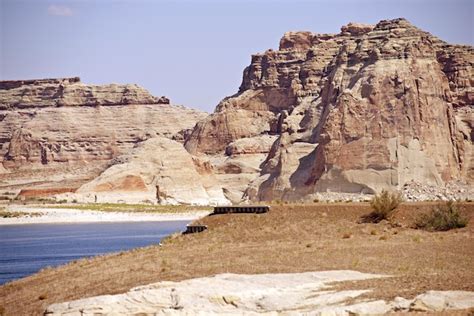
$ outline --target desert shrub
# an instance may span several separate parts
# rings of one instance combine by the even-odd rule
[[[449,201],[445,204],[436,206],[431,212],[431,213],[420,216],[416,222],[416,228],[423,229],[431,231],[446,231],[452,229],[465,227],[468,223],[468,219],[461,214],[459,210],[454,201]]]
[[[350,233],[344,233],[342,237],[344,239],[348,239],[352,237],[352,234]]]
[[[3,209],[0,209],[0,218],[16,218],[21,217],[21,212],[13,212],[7,211]]]
[[[368,222],[377,223],[383,220],[390,220],[393,213],[403,200],[402,195],[398,192],[389,192],[383,189],[380,194],[378,194],[370,201],[370,205],[373,211],[369,214],[362,217],[363,222]]]

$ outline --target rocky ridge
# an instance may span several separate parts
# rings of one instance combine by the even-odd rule
[[[72,78],[42,79],[0,81],[0,110],[13,109],[48,107],[57,106],[87,106],[110,105],[143,104],[169,104],[169,99],[165,97],[158,98],[151,95],[148,91],[137,85],[133,84],[119,85],[120,84],[97,85],[82,84],[79,77]]]
[[[137,85],[107,85],[99,86],[83,84],[78,78],[61,79],[30,80],[24,81],[0,81],[0,190],[17,192],[22,189],[32,189],[30,193],[37,189],[41,195],[49,189],[53,194],[57,188],[66,188],[66,191],[73,191],[85,183],[93,179],[110,166],[116,163],[119,156],[130,152],[136,146],[149,138],[162,137],[179,140],[181,133],[193,127],[196,122],[205,117],[206,113],[179,106],[170,105],[166,97],[156,98]]]

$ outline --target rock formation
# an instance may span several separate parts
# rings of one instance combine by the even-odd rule
[[[279,49],[253,55],[249,66],[244,70],[242,83],[237,93],[222,100],[211,115],[174,107],[155,104],[170,102],[164,97],[157,99],[135,85],[90,86],[81,84],[77,78],[0,83],[0,136],[3,166],[7,171],[18,170],[27,163],[48,166],[55,162],[74,168],[74,162],[95,162],[75,174],[80,175],[71,186],[77,187],[96,176],[107,167],[112,166],[97,179],[79,189],[82,196],[98,191],[106,201],[118,197],[117,192],[135,192],[123,196],[130,200],[142,199],[168,203],[222,203],[280,199],[289,200],[312,199],[336,192],[363,196],[384,189],[401,190],[411,183],[441,188],[450,183],[471,186],[474,180],[474,103],[473,75],[474,50],[471,46],[451,45],[417,28],[404,19],[383,20],[375,25],[349,23],[337,34],[319,34],[308,32],[286,32],[280,42]],[[136,144],[157,136],[164,136],[173,140],[155,139],[129,153]],[[34,181],[40,184],[45,174],[37,172]],[[193,183],[188,186],[184,174],[189,174]],[[64,181],[65,177],[56,177],[56,181]],[[183,142],[187,153],[179,147]],[[179,191],[180,184],[188,189]],[[3,173],[3,183],[9,177]]]
[[[115,163],[115,158],[130,151],[138,143],[157,136],[173,138],[183,130],[191,129],[197,121],[205,117],[206,113],[179,106],[171,106],[165,97],[157,98],[151,95],[144,89],[136,85],[107,85],[99,86],[82,84],[77,77],[64,79],[29,80],[23,81],[0,81],[0,190],[14,191],[27,188],[32,189],[28,192],[32,194],[36,188],[40,194],[46,189],[61,188],[71,191],[96,177],[109,166]]]
[[[49,107],[54,106],[58,107],[65,106],[87,106],[110,105],[143,104],[169,104],[169,100],[165,97],[158,98],[151,95],[143,88],[133,84],[121,85],[116,84],[100,85],[87,85],[80,82],[80,78],[76,77],[72,78],[50,79],[6,81],[0,81],[0,110],[11,109]]]
[[[333,290],[329,288],[329,283],[370,279],[384,277],[380,275],[368,274],[350,270],[340,271],[329,271],[311,272],[288,274],[266,274],[250,275],[224,274],[175,282],[165,281],[135,288],[124,294],[99,296],[68,302],[50,305],[44,315],[51,316],[88,314],[93,315],[129,315],[134,314],[163,315],[279,315],[287,313],[291,315],[378,315],[394,312],[442,312],[447,313],[457,310],[467,311],[474,306],[474,293],[465,291],[428,291],[410,300],[398,296],[392,301],[362,299],[360,295],[367,294],[370,290],[359,289]]]
[[[383,189],[401,189],[404,184],[412,181],[439,186],[451,181],[460,181],[470,184],[474,179],[473,153],[474,91],[472,87],[474,52],[471,46],[451,45],[415,27],[403,18],[378,22],[375,26],[350,23],[342,27],[340,34],[318,34],[307,32],[288,32],[281,38],[279,51],[271,50],[252,56],[251,65],[244,70],[243,81],[238,93],[223,100],[209,117],[198,123],[184,145],[194,155],[217,155],[230,152],[229,144],[240,141],[253,142],[265,135],[276,138],[259,171],[246,190],[243,197],[252,200],[294,199],[309,198],[317,192],[373,193]]]
[[[141,143],[129,153],[119,157],[116,163],[105,171],[98,177],[92,181],[80,187],[75,195],[65,195],[64,197],[74,198],[91,202],[112,202],[123,201],[139,203],[143,202],[167,204],[210,204],[222,204],[228,203],[221,191],[209,190],[203,178],[198,172],[193,158],[184,148],[182,144],[170,139],[157,136]]]

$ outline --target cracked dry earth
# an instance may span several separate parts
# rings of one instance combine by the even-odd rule
[[[301,285],[314,283],[315,275],[324,271],[349,270],[356,275],[370,274],[370,278],[344,278],[326,288],[312,284],[317,291],[334,291],[341,292],[354,291],[359,294],[353,299],[345,299],[334,304],[354,305],[366,301],[383,301],[387,304],[408,304],[397,296],[409,300],[410,306],[419,295],[428,295],[445,307],[450,305],[445,296],[453,294],[437,292],[453,291],[469,297],[474,289],[474,244],[473,231],[474,203],[461,203],[458,208],[471,220],[466,228],[436,233],[413,229],[411,225],[417,217],[433,208],[436,203],[405,203],[400,206],[394,218],[395,226],[388,223],[370,224],[359,224],[360,218],[371,211],[368,203],[318,203],[302,205],[297,204],[272,206],[271,212],[259,215],[251,214],[219,215],[202,218],[199,222],[208,226],[208,230],[203,233],[168,237],[161,246],[156,245],[121,253],[80,260],[54,269],[46,269],[36,274],[0,287],[0,304],[5,310],[4,315],[42,315],[47,308],[55,304],[104,295],[129,295],[121,293],[139,293],[132,288],[157,288],[154,284],[165,281],[197,283],[211,280],[221,282],[225,278],[234,280],[238,284],[240,278],[247,280],[252,277],[239,275],[304,273],[293,277],[302,280]],[[234,293],[225,299],[238,305],[231,297],[238,297],[242,306],[252,306],[256,301],[244,300]],[[180,292],[178,284],[162,283],[166,287],[175,286],[181,304],[186,305],[186,299]],[[467,309],[433,313],[470,313]],[[164,304],[169,305],[171,296],[169,291]],[[222,298],[212,304],[222,306]],[[287,291],[288,286],[281,285],[282,291]],[[258,275],[253,284],[258,288]],[[372,274],[391,277],[376,278]],[[212,287],[207,285],[204,290],[211,291]],[[217,292],[217,296],[226,296],[223,292]],[[402,309],[396,313],[406,313],[407,309]],[[185,308],[172,311],[185,312]],[[278,276],[271,276],[276,283]]]

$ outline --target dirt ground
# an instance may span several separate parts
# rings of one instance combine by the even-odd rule
[[[428,232],[411,228],[416,218],[433,207],[436,203],[407,203],[400,206],[393,220],[396,225],[385,222],[377,224],[359,223],[360,218],[370,212],[370,206],[366,203],[348,203],[328,204],[319,203],[310,205],[288,205],[272,206],[271,211],[265,214],[214,215],[199,221],[210,228],[203,233],[175,236],[164,241],[162,246],[157,245],[116,254],[81,260],[53,269],[46,269],[36,274],[0,287],[0,310],[4,310],[4,315],[40,315],[49,304],[92,296],[125,292],[133,287],[164,280],[180,280],[223,273],[280,273],[347,269],[365,272],[393,275],[389,278],[336,284],[336,288],[356,288],[373,289],[367,296],[373,298],[392,299],[397,296],[410,298],[428,290],[465,290],[474,291],[474,203],[460,203],[460,209],[471,220],[467,227],[446,232]]]

